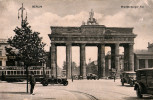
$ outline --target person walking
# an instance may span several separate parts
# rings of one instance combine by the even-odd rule
[[[35,73],[31,72],[30,81],[31,88],[30,89],[30,94],[35,95],[33,93],[34,87],[36,83],[35,79],[34,74]]]
[[[116,74],[114,74],[114,83],[116,79]]]
[[[73,81],[73,75],[72,77],[72,83]]]
[[[1,80],[4,81],[5,81],[5,76],[3,70],[2,72],[2,76]]]

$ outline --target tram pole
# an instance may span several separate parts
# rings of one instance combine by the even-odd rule
[[[26,70],[27,82],[27,94],[28,92],[28,75],[29,77],[28,72],[28,66],[26,66]]]

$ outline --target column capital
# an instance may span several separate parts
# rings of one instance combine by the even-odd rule
[[[98,44],[101,45],[105,45],[105,43],[100,43],[102,44]]]
[[[115,43],[115,45],[120,45],[120,43]]]
[[[105,43],[100,43],[102,44],[98,44],[97,47],[104,46],[105,46]]]
[[[72,43],[67,42],[66,45],[72,45]]]
[[[133,43],[129,43],[129,46],[133,46],[135,44]]]
[[[86,43],[81,43],[80,46],[86,46]]]
[[[55,46],[56,43],[51,43],[51,46]]]

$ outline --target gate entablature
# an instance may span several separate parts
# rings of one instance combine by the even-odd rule
[[[94,40],[94,43],[102,43],[100,42],[107,43],[134,43],[134,39],[136,36],[137,35],[133,34],[133,28],[129,28],[111,27],[106,27],[103,25],[83,25],[79,27],[58,27],[52,26],[51,28],[52,32],[49,36],[52,42],[59,43],[64,43],[70,41],[68,42],[77,43],[81,43],[83,41],[85,43],[92,43]]]

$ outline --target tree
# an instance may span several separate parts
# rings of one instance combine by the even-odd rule
[[[16,56],[16,58],[22,62],[23,62],[26,69],[27,79],[27,94],[28,92],[28,67],[33,66],[31,65],[36,65],[41,62],[44,63],[45,61],[45,51],[44,49],[45,43],[42,42],[42,37],[39,37],[40,32],[32,32],[31,27],[32,26],[29,26],[27,21],[25,20],[24,20],[22,25],[21,28],[17,27],[14,29],[15,35],[13,38],[9,38],[7,42],[11,45],[10,46],[18,50],[18,53],[16,53],[11,49],[6,47],[6,53],[7,51],[8,55],[12,55],[12,54]]]
[[[72,70],[72,75],[78,75],[79,73],[79,67],[76,66],[78,65],[74,62],[73,61],[71,66]],[[62,65],[64,71],[65,69],[66,71],[66,61],[63,61],[63,67]]]

